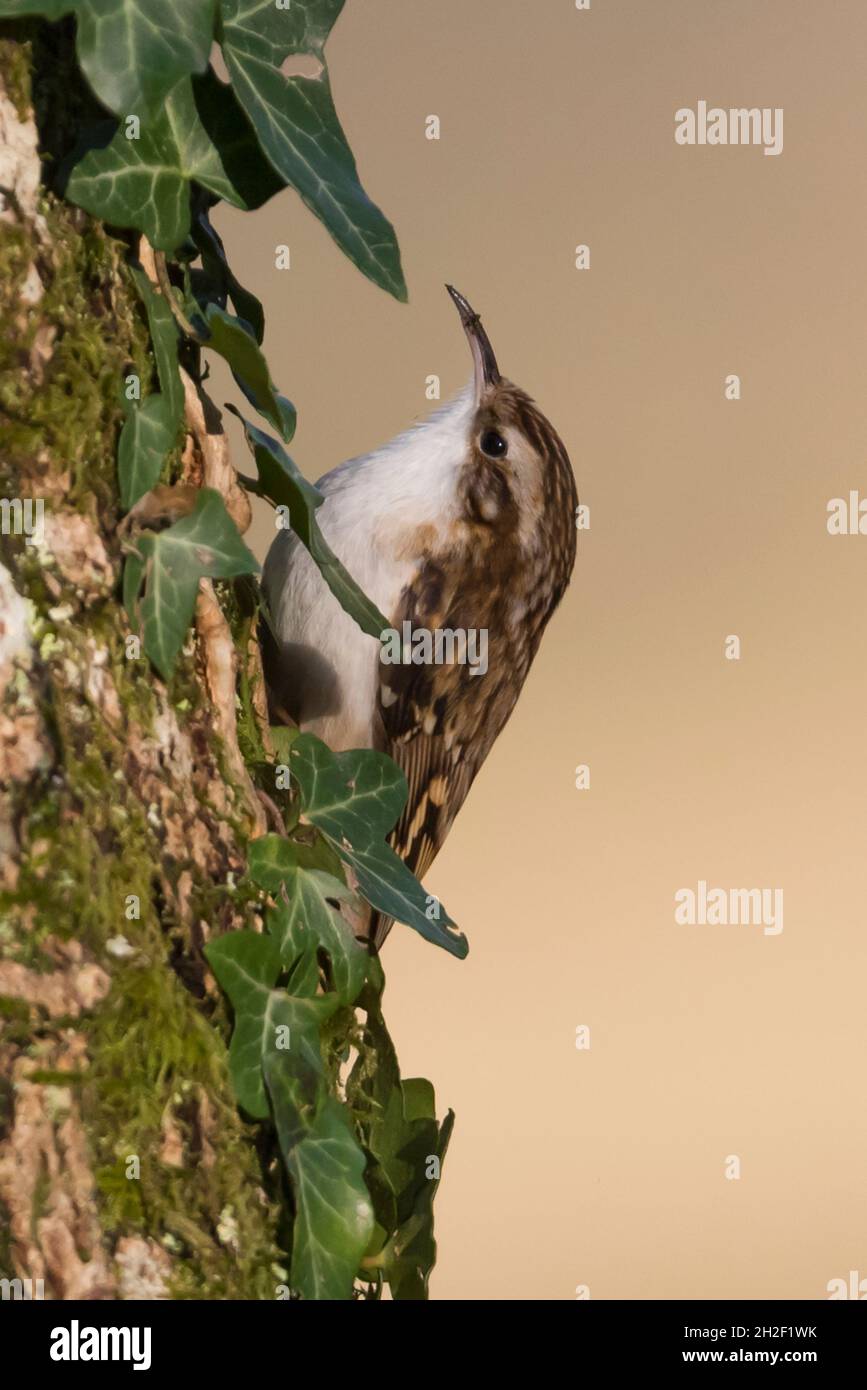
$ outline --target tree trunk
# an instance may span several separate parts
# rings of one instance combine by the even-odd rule
[[[41,1281],[49,1298],[263,1298],[284,1278],[274,1159],[238,1114],[226,1068],[226,1007],[202,960],[201,947],[217,931],[259,923],[251,890],[239,886],[248,834],[263,829],[264,811],[243,771],[234,721],[235,654],[250,644],[249,619],[228,592],[231,630],[207,583],[200,594],[196,626],[169,694],[133,641],[119,593],[122,557],[115,463],[124,377],[154,372],[146,321],[125,260],[127,246],[40,186],[39,140],[47,161],[63,152],[72,86],[88,101],[76,72],[67,33],[18,27],[0,38],[0,389],[2,543],[0,599],[0,1278]],[[175,481],[219,472],[223,440],[188,386],[189,435],[173,463]],[[267,736],[255,717],[256,683],[238,718],[240,742],[250,756]]]

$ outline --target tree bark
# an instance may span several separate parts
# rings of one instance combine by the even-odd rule
[[[247,837],[264,829],[266,812],[247,775],[243,758],[263,749],[254,663],[250,698],[235,717],[235,666],[251,646],[250,619],[226,586],[202,585],[195,628],[169,691],[135,647],[119,592],[123,554],[115,459],[124,378],[131,372],[146,380],[154,370],[146,323],[126,262],[130,247],[40,184],[40,143],[49,176],[62,149],[75,74],[68,28],[0,28],[0,371],[0,499],[5,499],[0,574],[0,1277],[43,1281],[46,1298],[270,1298],[287,1273],[281,1262],[279,1179],[256,1128],[239,1119],[226,1068],[226,1009],[201,956],[202,945],[217,931],[259,924],[256,895],[242,883]],[[220,427],[188,382],[188,433],[173,461],[173,479],[231,488]],[[44,503],[44,535],[20,535],[27,499]]]

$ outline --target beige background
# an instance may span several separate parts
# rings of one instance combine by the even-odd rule
[[[236,270],[266,302],[268,355],[278,384],[300,408],[294,454],[310,477],[385,440],[425,412],[424,377],[439,373],[445,399],[470,376],[467,349],[442,283],[452,279],[482,312],[504,372],[533,393],[566,440],[590,515],[571,590],[549,630],[517,711],[483,771],[428,881],[470,936],[471,956],[460,964],[399,927],[387,943],[388,1014],[405,1073],[429,1076],[458,1121],[437,1204],[440,1253],[433,1298],[573,1298],[580,1283],[596,1298],[825,1298],[828,1279],[867,1269],[865,1018],[865,538],[829,538],[826,502],[867,483],[864,62],[867,17],[861,0],[597,1],[583,14],[568,0],[350,0],[328,46],[336,101],[367,189],[397,226],[412,302],[402,307],[361,278],[291,192],[256,215],[221,219]],[[785,151],[775,159],[754,148],[678,148],[674,110],[708,104],[785,108]],[[786,928],[675,926],[672,895],[702,877],[722,887],[783,887]],[[724,400],[724,376],[741,374],[743,400]],[[591,244],[591,271],[572,268],[577,242]],[[727,633],[742,638],[741,662],[723,660]],[[291,245],[292,270],[274,270],[274,246]],[[590,763],[591,790],[574,789],[574,766]],[[424,139],[425,116],[441,116],[442,140]],[[575,1051],[576,1025],[591,1026],[591,1051]],[[727,1154],[742,1159],[741,1181],[724,1179]],[[260,516],[254,541],[261,555],[270,536]]]

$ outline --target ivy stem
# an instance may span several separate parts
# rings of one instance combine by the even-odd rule
[[[158,283],[161,291],[167,302],[178,325],[187,337],[200,344],[205,341],[193,326],[184,313],[176,297],[169,277],[165,253],[154,249],[154,261]]]

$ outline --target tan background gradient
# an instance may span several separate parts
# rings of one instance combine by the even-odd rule
[[[402,307],[362,278],[291,192],[255,215],[220,220],[236,270],[266,303],[268,356],[278,384],[300,408],[294,455],[310,477],[385,440],[427,412],[425,376],[440,374],[444,400],[469,378],[468,350],[442,283],[451,279],[482,313],[505,374],[533,393],[565,439],[590,516],[571,589],[549,629],[524,693],[427,880],[470,936],[471,956],[461,964],[398,927],[386,947],[387,1010],[405,1075],[426,1074],[458,1120],[438,1199],[435,1299],[569,1299],[586,1283],[593,1298],[825,1298],[828,1279],[867,1269],[865,927],[867,537],[828,537],[826,502],[867,484],[864,60],[867,14],[860,0],[623,0],[593,0],[589,13],[564,0],[350,0],[328,47],[335,98],[367,189],[397,226],[411,297]],[[771,159],[756,148],[681,148],[674,143],[674,110],[708,104],[785,108],[784,153]],[[672,895],[702,878],[722,887],[783,887],[786,927],[774,938],[754,926],[676,926]],[[267,515],[258,515],[253,544],[261,556],[271,536]],[[724,400],[725,375],[741,375],[742,400]],[[574,270],[574,247],[590,243],[591,270]],[[274,269],[274,247],[291,245],[292,270]],[[741,636],[742,660],[723,659],[728,633]],[[591,790],[574,789],[576,764],[591,765]],[[425,116],[441,118],[440,142],[424,139]],[[577,1025],[590,1025],[591,1051],[575,1050]],[[741,1181],[724,1178],[728,1154],[741,1157]],[[238,397],[215,366],[217,400]]]

